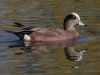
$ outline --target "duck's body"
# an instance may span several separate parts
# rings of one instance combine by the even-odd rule
[[[20,32],[6,31],[12,33],[13,33],[19,37],[21,39],[23,39],[29,41],[45,41],[43,42],[52,41],[61,41],[74,38],[78,37],[79,35],[76,31],[74,27],[75,25],[79,24],[83,26],[84,25],[86,24],[83,24],[80,20],[80,19],[79,15],[75,13],[72,13],[67,16],[66,17],[64,21],[63,27],[64,25],[64,30],[57,28],[49,28],[51,27],[47,28],[38,28],[30,27],[26,27],[23,25],[19,23],[15,23],[17,27],[22,27],[23,29],[21,30],[24,30]]]
[[[33,42],[34,41],[62,41],[68,39],[72,39],[74,37],[75,38],[79,36],[77,32],[75,31],[66,31],[61,29],[49,28],[36,28],[32,30],[35,31],[31,34],[30,35],[30,36]]]

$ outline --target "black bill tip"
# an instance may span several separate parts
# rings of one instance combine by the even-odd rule
[[[87,25],[83,25],[86,27],[87,27]]]

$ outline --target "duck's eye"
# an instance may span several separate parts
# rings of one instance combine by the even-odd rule
[[[74,17],[71,19],[75,20],[76,18],[76,16],[72,16]]]

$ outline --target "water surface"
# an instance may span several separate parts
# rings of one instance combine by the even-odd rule
[[[100,35],[100,20],[99,22],[100,16],[100,1],[98,0],[69,0],[65,1],[59,0],[52,1],[54,0],[37,0],[39,1],[33,0],[0,0],[0,48],[0,75],[68,75],[99,75],[100,73],[100,47],[100,39],[99,41]],[[79,14],[81,18],[82,22],[88,25],[89,26],[85,27],[76,26],[76,30],[79,32],[80,36],[75,44],[75,39],[72,44],[67,43],[57,43],[59,44],[52,43],[54,44],[36,43],[30,44],[26,47],[25,44],[22,40],[18,40],[18,39],[15,35],[4,32],[3,30],[8,30],[17,31],[21,30],[20,28],[12,27],[14,21],[15,22],[19,22],[28,26],[49,26],[58,27],[63,29],[62,25],[64,19],[67,14],[72,13],[70,12],[75,12]],[[81,59],[77,61],[75,60],[70,60],[75,58],[78,59],[75,57],[70,57],[67,55],[71,55],[70,51],[73,51],[73,53],[78,53],[78,57],[80,57],[80,56],[79,52],[82,50],[86,50],[83,54]]]

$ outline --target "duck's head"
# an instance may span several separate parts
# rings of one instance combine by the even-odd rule
[[[71,14],[70,12],[69,16],[68,14],[64,20],[64,25],[63,23],[64,27],[64,30],[66,30],[70,28],[74,28],[75,25],[87,26],[87,25],[81,22],[80,17],[77,13],[72,12]]]

